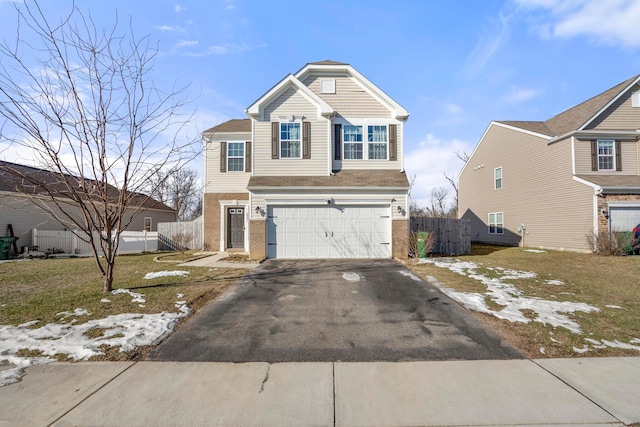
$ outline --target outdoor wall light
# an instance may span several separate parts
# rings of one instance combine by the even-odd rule
[[[255,211],[257,213],[261,212],[261,210],[260,206],[256,206]]]
[[[398,205],[397,208],[398,212],[400,212],[401,214],[402,210],[402,206]]]

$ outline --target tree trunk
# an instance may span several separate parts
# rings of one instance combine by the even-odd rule
[[[113,289],[113,279],[114,261],[107,261],[107,263],[103,277],[103,293],[108,294],[106,293],[110,293]]]

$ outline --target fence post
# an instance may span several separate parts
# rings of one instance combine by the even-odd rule
[[[34,247],[38,246],[38,240],[37,242],[38,237],[37,233],[37,229],[34,228],[32,231],[32,247]]]

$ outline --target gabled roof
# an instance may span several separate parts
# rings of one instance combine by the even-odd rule
[[[308,63],[294,75],[301,81],[310,74],[319,73],[341,73],[353,78],[364,90],[390,110],[392,116],[397,119],[401,120],[405,120],[409,117],[409,112],[388,95],[350,65],[330,60]]]
[[[65,179],[69,182],[73,183],[79,187],[84,181],[80,178],[69,174],[65,174],[63,179],[59,173],[24,165],[4,161],[0,160],[0,191],[16,193],[35,196],[52,194],[62,198],[71,198],[71,191],[64,181]],[[144,194],[133,192],[128,192],[132,197],[133,205],[137,206],[136,202],[145,208],[175,212],[175,210],[160,202]],[[107,190],[109,197],[116,201],[119,195],[119,191],[116,187],[109,185]],[[83,183],[86,185],[95,182],[86,178]],[[46,183],[46,189],[39,186],[38,183]]]
[[[636,75],[601,93],[555,116],[545,121],[499,121],[496,123],[501,123],[522,129],[538,133],[552,137],[559,137],[583,129],[603,112],[607,108],[634,85],[640,81],[640,75]]]
[[[514,127],[530,131],[536,133],[549,136],[554,136],[553,131],[550,130],[544,122],[534,121],[497,121],[497,122],[505,125]]]
[[[389,170],[341,170],[333,175],[327,176],[255,176],[250,178],[247,188],[251,190],[274,188],[285,188],[289,189],[294,188],[315,188],[319,187],[344,189],[349,188],[368,188],[409,189],[409,184],[405,172]]]
[[[292,87],[299,91],[304,97],[317,106],[319,114],[324,115],[331,115],[334,113],[334,109],[327,103],[313,92],[298,79],[294,75],[289,74],[266,93],[252,104],[246,111],[248,115],[256,117],[257,116],[262,116],[265,107],[267,106],[287,90]]]
[[[204,131],[203,133],[207,134],[216,133],[228,133],[241,132],[246,133],[251,132],[251,123],[250,119],[231,119]]]
[[[331,60],[322,60],[324,61],[313,62],[308,64],[315,65],[338,65],[345,66],[343,65],[348,65],[350,64],[335,61]]]

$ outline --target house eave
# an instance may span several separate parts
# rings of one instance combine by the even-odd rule
[[[298,191],[302,190],[307,191],[323,191],[327,190],[336,191],[356,191],[369,193],[385,191],[387,192],[396,191],[405,191],[409,190],[409,187],[374,187],[366,186],[368,187],[356,186],[298,186],[294,187],[290,186],[285,187],[283,186],[251,186],[246,188],[251,192],[258,191],[271,191],[275,192],[288,191]]]

